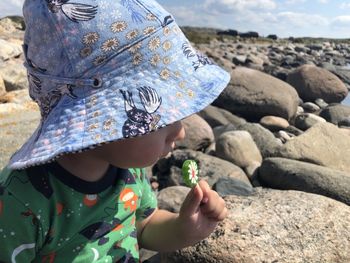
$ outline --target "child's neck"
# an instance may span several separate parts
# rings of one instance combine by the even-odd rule
[[[90,182],[95,182],[101,179],[105,174],[109,166],[109,163],[103,160],[95,158],[88,153],[90,152],[83,152],[81,153],[64,155],[60,157],[57,161],[64,169],[83,180]]]

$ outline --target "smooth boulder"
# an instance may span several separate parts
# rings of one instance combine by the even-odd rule
[[[350,116],[350,107],[345,105],[339,104],[335,104],[337,105],[330,105],[326,108],[324,109],[320,112],[320,116],[327,120],[327,121],[337,125],[346,118],[349,118]]]
[[[216,156],[220,158],[228,161],[242,168],[245,168],[249,166],[254,162],[262,163],[262,158],[261,154],[252,137],[249,132],[240,130],[242,131],[232,131],[223,133],[216,141]]]
[[[299,98],[294,88],[285,82],[259,71],[242,67],[238,67],[231,72],[231,80],[228,86],[215,101],[214,105],[225,109],[233,113],[243,117],[249,120],[258,120],[265,116],[269,115],[278,116],[288,120],[295,116],[297,110]]]
[[[186,132],[185,139],[180,141],[176,141],[176,148],[185,148],[195,150],[199,150],[204,151],[214,140],[214,135],[212,129],[209,125],[203,118],[196,114],[182,120],[182,123]]]
[[[329,103],[334,102],[340,102],[348,95],[348,91],[344,83],[335,75],[328,70],[311,65],[304,65],[289,74],[287,78],[287,82],[293,86],[297,91],[300,97],[305,101],[309,102],[313,102],[317,99],[320,98]]]
[[[282,158],[266,158],[263,162],[258,171],[258,175],[261,183],[266,187],[284,190],[296,190],[313,193],[326,196],[350,205],[350,173],[343,172],[325,167],[317,165],[299,161]]]
[[[287,141],[275,156],[291,159],[310,162],[316,164],[335,169],[346,172],[350,172],[350,134],[331,123],[326,122],[324,123],[319,123],[314,125],[301,135],[296,137],[292,140]]]

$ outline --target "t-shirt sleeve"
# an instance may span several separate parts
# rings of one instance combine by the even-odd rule
[[[15,262],[19,263],[30,262],[34,260],[39,249],[41,241],[43,240],[41,233],[41,225],[39,220],[26,205],[21,202],[10,192],[2,185],[0,183],[0,262]]]
[[[141,190],[142,194],[140,198],[140,204],[136,211],[136,220],[142,220],[146,218],[152,214],[155,210],[157,207],[157,199],[155,193],[152,189],[149,179],[145,171],[145,169],[140,169],[140,180]]]

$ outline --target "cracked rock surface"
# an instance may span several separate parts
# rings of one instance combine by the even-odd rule
[[[350,207],[344,204],[322,196],[296,191],[285,191],[257,188],[255,194],[247,197],[230,195],[225,198],[230,214],[208,238],[194,246],[172,253],[162,255],[162,262],[247,262],[251,263],[258,262],[350,262]]]

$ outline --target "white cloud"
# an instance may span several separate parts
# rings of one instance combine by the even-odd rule
[[[177,23],[188,26],[189,25],[194,26],[213,27],[222,28],[225,26],[221,24],[220,23],[215,15],[211,14],[206,15],[206,19],[201,19],[199,18],[199,14],[203,14],[204,10],[199,11],[200,7],[199,6],[195,6],[191,8],[189,8],[182,6],[170,6],[166,8],[169,12],[173,14]]]
[[[285,3],[289,5],[292,5],[306,2],[308,0],[286,0],[286,2]]]
[[[331,26],[334,27],[344,27],[349,28],[350,26],[350,16],[338,16],[333,19],[332,18]]]
[[[204,7],[208,10],[212,11],[213,12],[223,13],[242,12],[249,10],[256,10],[254,11],[263,10],[271,10],[276,8],[277,4],[272,0],[206,0],[204,3]]]
[[[343,9],[349,9],[350,7],[350,3],[349,3],[344,2],[340,4],[340,8]]]
[[[322,27],[330,25],[328,19],[320,15],[290,12],[281,12],[277,14],[278,19],[281,23],[285,23],[286,25],[293,26],[303,27],[318,26]]]
[[[10,15],[21,15],[22,11],[22,7],[24,0],[11,0],[9,1],[0,1],[0,17],[2,17]]]
[[[286,4],[291,5],[298,4],[302,4],[308,1],[309,0],[286,0],[285,3]],[[328,3],[330,1],[328,0],[317,0],[319,3],[324,4]]]
[[[175,6],[170,10],[174,15],[177,21],[184,25],[202,26],[226,29],[226,28],[235,29],[241,32],[252,31],[256,31],[261,35],[276,34],[282,37],[295,36],[326,36],[330,32],[333,34],[340,33],[340,30],[330,30],[331,20],[325,16],[300,12],[285,11],[285,12],[278,11],[278,7],[269,9],[263,5],[260,6],[263,9],[255,10],[259,5],[252,5],[254,1],[220,0],[215,4],[216,10],[212,0],[206,0],[203,5],[195,5],[190,8]],[[224,4],[232,3],[231,9],[237,7],[235,10],[228,11],[228,7],[223,11]],[[267,3],[259,1],[260,4]],[[217,8],[219,3],[221,8]]]

